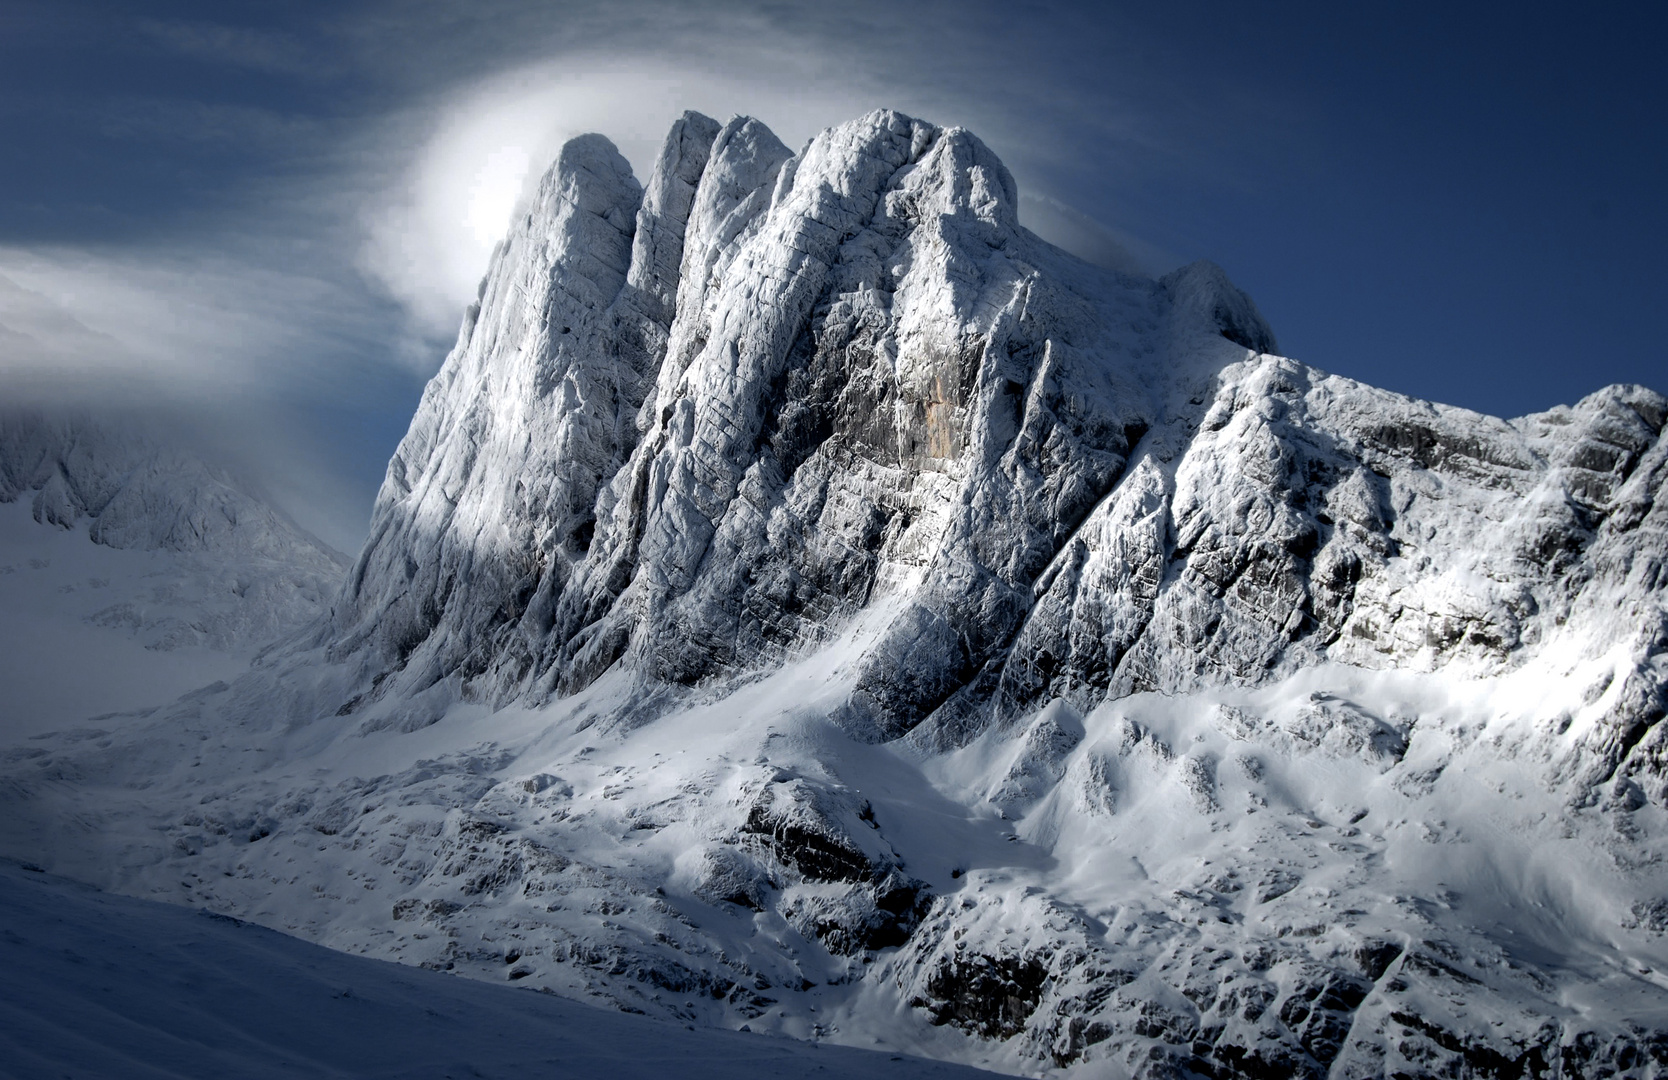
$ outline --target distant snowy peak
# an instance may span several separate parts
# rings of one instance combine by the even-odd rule
[[[87,519],[92,540],[116,548],[233,554],[339,567],[346,559],[302,530],[233,475],[130,421],[101,421],[84,412],[53,413],[16,409],[0,411],[0,502],[31,496],[35,520],[68,529]]]
[[[28,500],[34,520],[47,528],[84,532],[93,543],[120,550],[162,553],[170,558],[146,571],[139,595],[91,617],[99,625],[140,634],[154,649],[198,644],[239,651],[262,645],[325,614],[346,568],[347,559],[304,531],[233,475],[133,422],[96,419],[86,412],[50,412],[12,408],[0,412],[0,504]]]

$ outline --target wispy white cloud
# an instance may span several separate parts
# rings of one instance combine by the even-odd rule
[[[48,397],[72,380],[80,380],[143,364],[122,341],[89,327],[49,298],[0,273],[0,378],[4,379],[9,399]]]
[[[296,35],[278,30],[233,26],[209,22],[140,18],[135,27],[143,37],[171,52],[201,60],[264,72],[292,75],[315,75],[334,69],[333,57],[313,47]]]
[[[0,247],[0,404],[74,408],[144,417],[196,442],[264,487],[304,526],[344,550],[354,550],[363,534],[374,475],[334,459],[318,419],[321,406],[375,414],[383,404],[373,397],[387,385],[365,369],[366,339],[386,331],[387,323],[358,308],[334,283],[197,250],[22,248]]]
[[[329,354],[342,351],[342,338],[358,331],[355,313],[332,305],[333,283],[198,249],[121,248],[110,250],[41,246],[0,248],[0,323],[38,343],[35,347],[0,354],[0,368],[10,385],[59,383],[60,393],[79,398],[103,397],[105,380],[121,394],[140,392],[181,400],[232,393],[269,392],[314,380],[329,380]]]
[[[110,102],[101,109],[99,131],[113,138],[145,142],[173,142],[260,144],[266,149],[304,149],[327,136],[326,125],[316,119],[274,109],[246,105],[150,97],[133,97]]]
[[[1076,255],[1084,260],[1106,268],[1139,275],[1159,276],[1180,265],[1183,260],[1173,253],[1109,224],[1057,198],[1022,191],[1020,197],[1020,217],[1023,224],[1047,241]]]

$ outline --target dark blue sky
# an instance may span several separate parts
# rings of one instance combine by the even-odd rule
[[[0,293],[0,325],[31,319],[3,298],[36,296],[116,341],[109,374],[61,360],[86,343],[68,337],[24,363],[0,355],[9,382],[71,394],[149,381],[207,414],[251,457],[293,468],[291,500],[316,500],[309,523],[347,547],[425,378],[439,362],[482,255],[455,234],[470,162],[520,123],[534,157],[571,126],[600,126],[637,162],[679,107],[755,113],[793,144],[820,127],[883,104],[976,130],[1010,163],[1025,190],[1096,222],[1156,271],[1207,256],[1255,298],[1288,354],[1323,368],[1415,395],[1509,416],[1573,400],[1608,382],[1639,381],[1668,391],[1664,184],[1668,155],[1664,5],[987,4],[209,3],[0,2],[0,271],[24,292]]]

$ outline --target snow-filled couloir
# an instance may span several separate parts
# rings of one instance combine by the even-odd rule
[[[1668,803],[1666,398],[1631,385],[1508,421],[1389,394],[1283,358],[1253,304],[1207,263],[1153,281],[1088,267],[1020,227],[1013,178],[973,135],[880,111],[820,134],[795,155],[754,119],[677,121],[645,186],[600,135],[568,143],[506,240],[388,470],[367,543],[331,613],[264,667],[102,739],[44,743],[6,765],[5,847],[67,872],[251,917],[335,945],[709,1023],[890,1046],[1017,1071],[1144,1076],[1649,1076],[1668,1068],[1668,877],[1660,867]]]

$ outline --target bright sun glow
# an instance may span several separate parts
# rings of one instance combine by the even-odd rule
[[[506,145],[491,151],[474,175],[463,223],[471,232],[479,248],[488,251],[505,233],[525,181],[531,161],[527,150],[518,145]]]
[[[605,132],[632,164],[639,178],[647,177],[668,127],[683,108],[697,107],[721,120],[769,100],[771,126],[792,146],[822,127],[862,113],[869,106],[863,98],[764,91],[745,77],[672,70],[657,61],[614,61],[600,71],[538,65],[477,85],[446,107],[396,187],[367,206],[368,240],[363,262],[436,338],[454,333],[462,306],[472,298],[495,245],[505,237],[517,205],[565,139],[589,131]]]

